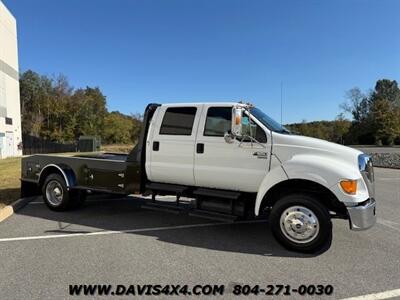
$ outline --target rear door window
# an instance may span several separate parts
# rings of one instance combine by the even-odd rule
[[[197,111],[197,107],[171,107],[166,110],[161,126],[160,131],[160,135],[181,135],[190,136],[192,133],[195,116]]]

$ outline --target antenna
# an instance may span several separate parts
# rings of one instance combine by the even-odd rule
[[[283,123],[283,83],[281,80],[280,91],[280,96],[281,112],[281,119],[280,122],[282,127]]]

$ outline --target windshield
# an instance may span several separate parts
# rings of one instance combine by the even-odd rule
[[[290,132],[289,130],[271,118],[259,109],[257,108],[251,108],[250,111],[253,116],[269,129],[276,132],[281,133],[289,134]]]

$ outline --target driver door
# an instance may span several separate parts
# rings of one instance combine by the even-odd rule
[[[249,192],[257,192],[260,185],[269,170],[269,166],[271,142],[269,131],[261,127],[261,124],[254,122],[252,128],[253,136],[259,140],[260,144],[248,139],[241,141],[235,140],[230,144],[225,141],[224,134],[231,130],[232,106],[220,105],[205,105],[203,111],[197,134],[194,171],[196,186],[202,187]],[[244,122],[243,126],[246,127],[246,120],[249,129],[251,124],[248,117],[243,117]]]

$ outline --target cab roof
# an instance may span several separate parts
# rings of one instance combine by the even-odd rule
[[[247,106],[248,104],[249,103],[237,102],[188,102],[184,103],[165,103],[161,106],[176,107],[192,106],[209,105],[228,106]]]

